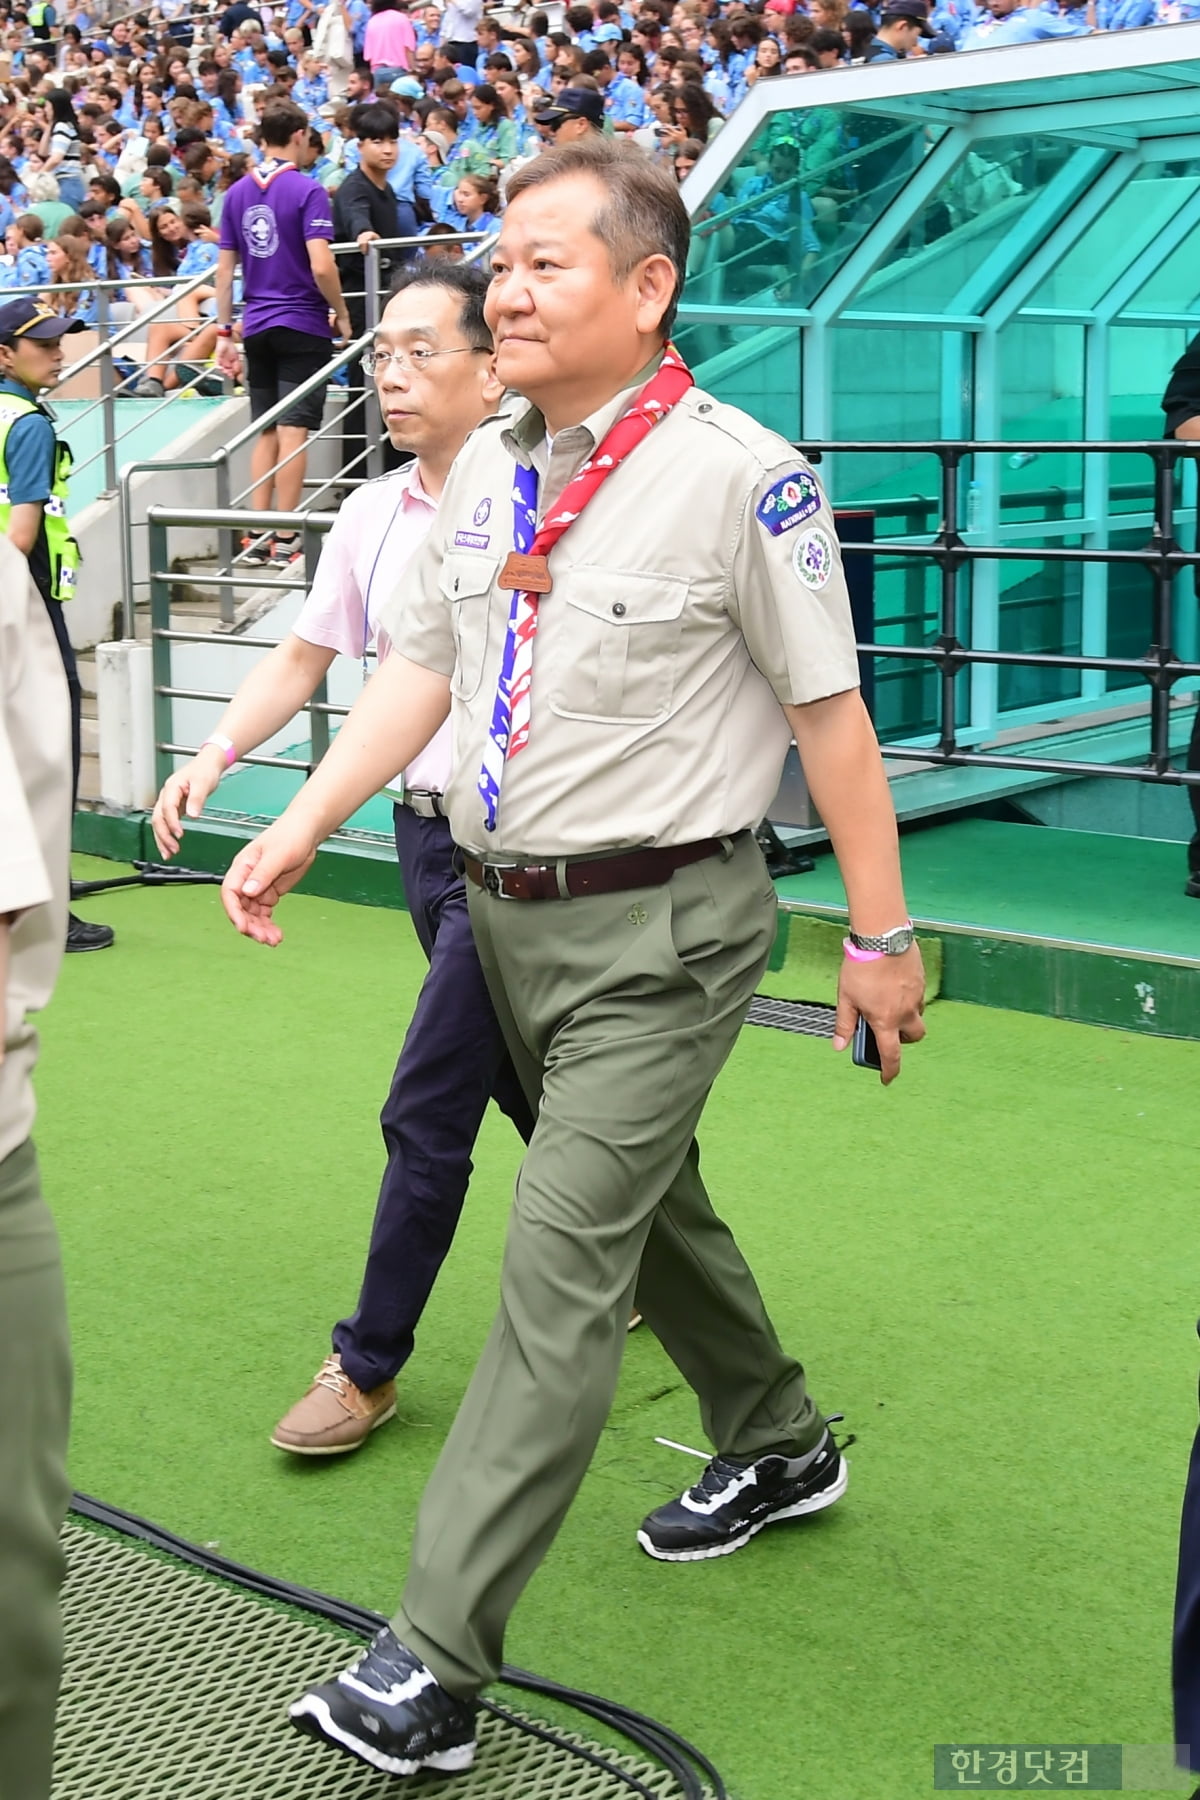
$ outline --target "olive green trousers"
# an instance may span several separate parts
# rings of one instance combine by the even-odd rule
[[[393,1628],[452,1693],[471,1694],[499,1673],[507,1618],[562,1522],[586,1471],[614,1397],[633,1299],[699,1399],[703,1428],[717,1451],[749,1458],[774,1450],[802,1454],[820,1439],[824,1422],[807,1394],[802,1366],[781,1350],[752,1274],[704,1190],[694,1134],[707,1095],[734,1043],[774,939],[777,902],[757,846],[747,833],[720,854],[677,871],[665,885],[582,899],[521,903],[470,890],[471,917],[480,957],[510,1051],[538,1120],[517,1180],[502,1268],[499,1312],[420,1506],[407,1585]],[[635,1556],[636,1518],[618,1522]]]
[[[66,1464],[71,1388],[71,1369],[65,1300],[57,1232],[41,1194],[37,1156],[30,1140],[0,1162],[0,1367],[3,1371],[3,1397],[0,1401],[0,1800],[45,1800],[50,1793],[54,1722],[62,1662],[62,1639],[59,1597],[64,1568],[60,1534],[69,1498]]]

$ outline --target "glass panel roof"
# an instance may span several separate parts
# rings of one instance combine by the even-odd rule
[[[745,99],[683,186],[684,201],[706,222],[703,254],[694,257],[684,302],[773,308],[804,323],[808,309],[827,321],[858,313],[916,321],[943,313],[978,320],[1017,283],[1017,307],[1088,312],[1112,292],[1119,316],[1132,304],[1119,282],[1127,270],[1141,307],[1191,307],[1185,250],[1170,238],[1172,220],[1200,183],[1200,70],[1196,26],[1189,24],[829,72],[762,83]],[[1155,239],[1165,231],[1163,255],[1154,256]]]
[[[1091,310],[1111,287],[1116,276],[1153,243],[1184,201],[1197,191],[1200,181],[1194,174],[1184,177],[1168,175],[1160,163],[1138,169],[1126,187],[1110,201],[1096,220],[1064,254],[1030,297],[1030,306]],[[1191,254],[1196,268],[1194,243]]]

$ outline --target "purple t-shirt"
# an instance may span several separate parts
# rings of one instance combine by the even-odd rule
[[[261,171],[253,171],[236,182],[227,193],[220,221],[220,247],[238,253],[242,268],[245,300],[242,330],[244,338],[280,325],[317,336],[330,337],[329,308],[312,274],[305,244],[312,239],[334,240],[331,203],[323,187],[286,164],[264,182]]]

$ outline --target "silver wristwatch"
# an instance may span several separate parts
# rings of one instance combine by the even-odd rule
[[[850,942],[859,950],[880,953],[891,956],[904,953],[911,947],[915,939],[915,934],[911,919],[904,924],[881,935],[864,935],[849,931]]]

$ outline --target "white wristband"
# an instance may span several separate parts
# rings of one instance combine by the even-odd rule
[[[201,748],[212,745],[220,749],[224,754],[227,768],[231,767],[237,759],[236,751],[233,741],[226,736],[219,734],[212,734],[203,741]]]

